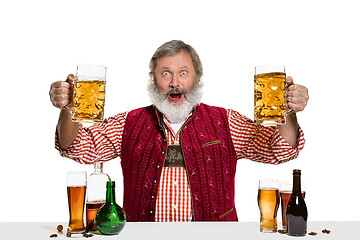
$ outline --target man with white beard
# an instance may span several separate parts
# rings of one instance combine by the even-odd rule
[[[308,91],[306,87],[294,83],[291,77],[286,78],[288,85],[287,106],[294,111],[286,116],[286,125],[269,127],[260,126],[234,110],[211,106],[201,103],[202,89],[203,85],[201,81],[203,70],[199,56],[193,48],[181,41],[175,40],[161,45],[154,54],[150,62],[150,76],[148,91],[153,105],[128,112],[118,114],[88,128],[79,123],[71,121],[71,113],[63,107],[71,105],[70,84],[63,81],[53,82],[49,94],[53,105],[61,109],[56,133],[55,144],[61,155],[82,163],[91,164],[97,161],[107,161],[120,156],[124,180],[124,199],[123,206],[128,221],[237,221],[234,197],[236,164],[238,159],[245,158],[262,163],[279,164],[296,158],[304,145],[303,133],[297,122],[296,113],[304,109],[308,100]],[[72,81],[75,76],[69,75],[66,81]]]

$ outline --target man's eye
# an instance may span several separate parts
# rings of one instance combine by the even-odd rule
[[[163,72],[163,74],[161,75],[166,76],[170,76],[170,73],[168,72]]]
[[[182,75],[186,75],[188,73],[186,71],[182,71],[181,74]]]

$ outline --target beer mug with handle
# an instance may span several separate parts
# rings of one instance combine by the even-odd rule
[[[106,74],[107,68],[101,65],[87,64],[78,64],[75,79],[72,84],[73,92],[73,101],[71,109],[72,121],[81,122],[94,123],[103,121],[104,117],[105,94]]]
[[[281,125],[286,124],[286,114],[292,111],[291,109],[287,110],[286,107],[286,91],[287,87],[286,80],[285,66],[255,66],[254,89],[254,119],[255,123],[261,124],[266,126]]]

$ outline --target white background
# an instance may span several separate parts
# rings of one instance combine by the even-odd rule
[[[148,105],[149,101],[146,89],[149,60],[157,47],[169,40],[181,39],[195,48],[203,61],[205,86],[203,103],[234,109],[252,118],[254,65],[281,64],[287,66],[287,74],[292,76],[295,82],[309,87],[310,101],[304,112],[298,113],[299,122],[305,133],[306,144],[298,159],[276,166],[257,163],[244,159],[238,161],[236,183],[236,204],[240,221],[258,221],[257,186],[259,178],[270,178],[291,181],[293,168],[300,168],[307,193],[306,197],[310,221],[325,220],[360,220],[355,207],[360,198],[358,160],[359,129],[357,124],[359,113],[358,105],[360,37],[358,33],[360,18],[356,1],[275,0],[228,1],[165,0],[139,1],[67,1],[13,0],[0,3],[0,59],[2,107],[0,121],[0,156],[1,162],[0,185],[0,221],[67,221],[66,172],[70,170],[85,170],[92,173],[92,166],[81,165],[60,156],[54,147],[54,136],[59,110],[53,107],[49,99],[48,91],[52,82],[65,79],[67,74],[75,72],[76,64],[80,62],[102,64],[108,66],[107,89],[105,113],[107,117],[125,111]],[[117,202],[122,204],[122,176],[119,157],[105,164],[104,169],[117,183]]]

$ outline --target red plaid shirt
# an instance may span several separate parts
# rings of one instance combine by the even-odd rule
[[[260,125],[256,125],[249,119],[235,111],[231,110],[227,110],[229,124],[231,135],[238,159],[245,158],[258,162],[276,164],[282,163],[290,160],[296,158],[299,152],[304,146],[304,136],[300,127],[299,129],[298,144],[296,148],[292,148],[281,136],[276,127],[264,127]],[[80,124],[79,133],[73,143],[65,150],[60,149],[58,144],[57,135],[55,138],[55,145],[62,156],[70,158],[80,163],[91,164],[99,160],[104,161],[111,160],[121,155],[121,148],[122,136],[128,111],[107,119],[101,124],[95,124],[88,128]],[[162,171],[160,184],[159,185],[156,206],[155,221],[191,221],[192,217],[191,200],[191,195],[185,168],[177,167],[164,167]],[[176,134],[166,119],[164,119],[165,126],[168,143],[171,145],[179,145],[180,130]],[[257,132],[256,137],[251,132],[255,130]]]

